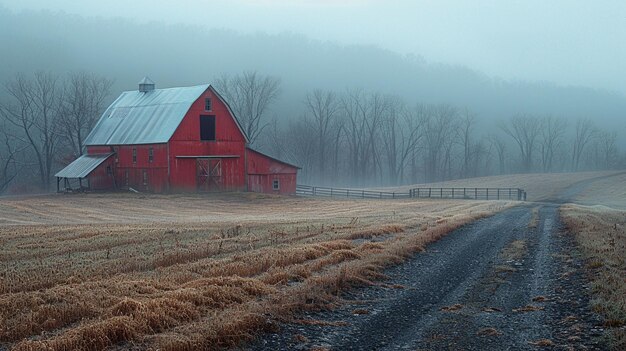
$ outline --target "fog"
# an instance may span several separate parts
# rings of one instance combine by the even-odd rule
[[[136,83],[146,74],[156,82],[157,88],[212,83],[221,77],[253,72],[280,80],[279,94],[265,113],[264,122],[270,125],[256,143],[260,149],[302,166],[302,181],[327,184],[381,185],[514,172],[623,168],[623,151],[626,147],[626,82],[625,3],[607,1],[601,6],[583,2],[555,1],[548,4],[539,1],[466,3],[443,1],[279,1],[275,0],[215,2],[180,1],[173,5],[160,5],[150,1],[54,2],[26,0],[18,2],[0,1],[1,84],[9,82],[19,73],[30,75],[41,70],[62,77],[75,72],[87,72],[112,81],[104,106],[125,90],[136,90]],[[296,150],[289,140],[313,115],[306,105],[307,96],[317,89],[335,94],[338,103],[359,90],[362,102],[377,94],[400,101],[407,111],[433,111],[444,105],[454,108],[453,119],[460,121],[467,115],[473,116],[471,139],[476,151],[460,151],[459,124],[449,130],[451,154],[434,161],[442,171],[430,173],[424,160],[417,161],[420,165],[390,179],[382,155],[360,165],[360,172],[377,174],[355,180],[354,169],[346,169],[338,174],[320,170],[316,160],[331,157],[311,150]],[[542,119],[553,118],[564,121],[569,131],[560,137],[553,154],[562,161],[549,168],[541,166],[539,141],[530,165],[521,160],[529,155],[518,154],[515,138],[506,135],[505,126],[515,115]],[[617,150],[610,163],[595,165],[591,145],[584,150],[583,165],[572,167],[572,154],[576,125],[583,120],[592,122],[598,146],[604,133],[614,133]],[[495,134],[507,145],[506,165],[497,166],[497,156],[488,140]],[[484,160],[474,160],[476,171],[447,165],[478,152]],[[386,139],[381,135],[375,138],[381,151]],[[27,147],[11,161],[28,155]],[[58,156],[52,168],[64,165]],[[0,96],[8,102],[6,90]]]

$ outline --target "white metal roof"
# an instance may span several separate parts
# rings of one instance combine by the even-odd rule
[[[108,153],[110,154],[86,155],[82,155],[56,174],[55,173],[55,177],[70,178],[85,178],[96,168],[109,157],[114,153]]]
[[[143,92],[137,90],[124,92],[107,108],[94,128],[87,137],[84,144],[88,146],[93,145],[122,145],[167,143],[193,104],[208,88],[223,102],[234,119],[245,140],[249,142],[248,137],[228,103],[212,86],[206,84],[197,86],[160,89]]]
[[[197,85],[199,86],[157,89],[148,92],[132,91],[123,92],[109,107],[104,113],[85,141],[85,145],[115,145],[165,143],[169,140],[193,103],[208,89],[209,85]]]

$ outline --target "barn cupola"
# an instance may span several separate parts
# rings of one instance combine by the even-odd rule
[[[142,92],[147,93],[145,92],[153,91],[155,88],[155,84],[151,79],[146,76],[139,82],[139,91]]]

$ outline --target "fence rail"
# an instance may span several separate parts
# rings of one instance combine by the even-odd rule
[[[522,201],[526,199],[526,193],[523,189],[517,188],[415,188],[410,190],[411,194],[411,197],[420,198],[438,198],[461,199],[490,200],[515,200]]]
[[[389,192],[357,189],[337,188],[302,185],[297,185],[296,191],[297,195],[310,196],[344,197],[351,198],[374,198],[385,199],[408,198],[412,196],[407,192]]]
[[[430,198],[453,199],[495,200],[509,200],[526,201],[526,193],[523,189],[517,188],[415,188],[411,189],[407,192],[390,192],[369,190],[340,188],[324,187],[304,185],[297,185],[296,190],[297,195],[306,196],[338,197],[355,198],[368,198],[389,199],[412,198]]]

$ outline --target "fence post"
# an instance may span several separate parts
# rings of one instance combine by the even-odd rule
[[[333,188],[330,188],[330,196],[333,197]]]
[[[499,201],[500,197],[500,188],[498,188],[497,191],[497,198]]]
[[[455,188],[452,188],[452,197],[454,200],[455,196]]]
[[[443,188],[440,188],[440,198],[443,198]]]
[[[477,188],[475,188],[475,200],[478,200],[477,192]]]
[[[463,198],[466,198],[466,188],[463,188]]]
[[[432,188],[429,188],[429,192],[427,193],[429,193],[428,197],[431,198],[432,197],[431,192],[432,192]]]
[[[313,194],[315,197],[316,195],[316,187],[314,187],[312,188]]]

